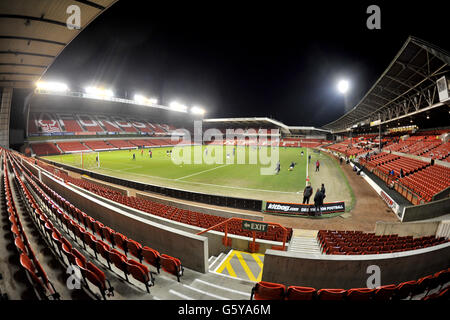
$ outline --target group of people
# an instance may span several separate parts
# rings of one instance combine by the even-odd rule
[[[151,159],[153,154],[151,148],[149,148],[148,154],[149,152],[149,156]],[[136,160],[136,155],[133,151],[132,159],[135,160]],[[144,148],[142,148],[141,151],[141,156],[143,156],[144,152]],[[131,149],[129,149],[129,152],[131,152]],[[97,161],[98,163],[98,160]]]
[[[321,189],[317,188],[316,192],[314,196],[315,216],[322,216],[321,207],[326,196],[325,193],[325,188],[323,183],[322,182],[321,187]],[[308,183],[304,190],[303,195],[303,204],[309,204],[310,197],[311,197],[313,193],[313,189],[310,183],[308,181]]]

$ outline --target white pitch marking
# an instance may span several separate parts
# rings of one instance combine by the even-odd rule
[[[231,164],[226,164],[224,165],[212,168],[198,172],[194,173],[190,175],[184,176],[176,179],[174,179],[178,181],[179,180],[194,176],[200,174],[214,170],[230,165]]]
[[[142,168],[142,166],[138,165],[140,166],[134,166],[119,170],[116,170],[121,172],[124,171],[131,170],[133,169]]]
[[[128,173],[131,175],[136,176],[140,176],[146,178],[152,178],[169,181],[175,181],[178,183],[182,183],[195,184],[209,186],[224,188],[242,190],[252,191],[263,192],[275,193],[290,194],[298,194],[295,192],[291,192],[281,191],[271,190],[259,189],[251,188],[239,187],[222,185],[197,182],[179,180],[177,180],[182,178],[174,179],[161,177],[143,174],[133,173]],[[102,168],[102,170],[105,170],[115,172],[120,172],[120,170],[116,170],[107,168]],[[143,183],[149,183],[147,182],[139,181]]]
[[[196,184],[210,186],[227,188],[234,189],[242,190],[255,191],[265,192],[278,193],[292,194],[296,194],[296,192],[292,192],[276,191],[272,190],[258,189],[241,187],[237,187],[221,185],[204,183],[187,181],[181,181],[181,180],[178,182],[182,182],[192,184]]]

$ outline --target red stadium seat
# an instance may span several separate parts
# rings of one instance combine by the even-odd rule
[[[251,296],[251,300],[283,300],[285,295],[286,288],[285,285],[267,282],[261,281],[256,284],[252,289]]]
[[[115,249],[111,249],[113,250],[109,251],[109,259],[117,268],[123,272],[124,272],[125,279],[128,281],[128,270],[125,262],[127,261],[127,257]]]
[[[317,295],[319,300],[344,300],[344,299],[346,295],[346,290],[342,289],[320,289],[319,291],[318,289]]]
[[[348,290],[347,293],[346,299],[350,301],[366,301],[371,300],[374,293],[375,289],[365,288],[354,288]]]
[[[294,286],[290,286],[287,290],[285,299],[288,300],[312,300],[315,298],[316,294],[316,290],[315,288],[307,287]]]
[[[45,274],[39,264],[35,265],[26,254],[20,254],[20,263],[22,267],[26,270],[29,277],[30,277],[34,287],[38,293],[47,298],[51,297],[55,299],[59,299],[59,295],[53,286],[48,280]],[[37,275],[40,274],[40,277]]]
[[[127,255],[128,247],[127,249],[126,237],[123,235],[117,232],[113,234],[113,236],[114,242],[117,247],[121,249],[125,252],[125,255]]]
[[[106,278],[104,273],[98,268],[93,264],[89,261],[86,266],[87,271],[86,278],[97,287],[98,287],[100,291],[103,298],[106,299],[106,296],[112,296],[114,295],[113,291],[114,289]],[[108,282],[108,287],[107,285]]]
[[[141,263],[143,258],[142,253],[142,245],[137,242],[131,239],[126,239],[127,251],[132,255],[140,260]]]
[[[109,245],[104,242],[100,240],[99,240],[95,242],[96,248],[96,252],[107,261],[108,267],[110,269],[111,269],[109,255],[110,248]]]
[[[145,284],[147,292],[150,293],[149,288],[149,287],[153,285],[153,279],[151,274],[146,266],[140,263],[130,259],[130,260],[126,261],[125,263],[127,267],[128,273],[132,275],[135,279]]]
[[[373,298],[373,299],[377,301],[387,301],[392,300],[397,291],[397,286],[395,285],[386,285],[376,288]]]
[[[180,278],[183,274],[184,268],[183,268],[179,259],[169,256],[165,254],[162,254],[160,260],[161,266],[163,270],[176,276],[179,283],[180,279]]]
[[[397,287],[397,291],[394,298],[397,299],[405,299],[410,298],[411,295],[414,291],[414,289],[417,285],[417,281],[406,281],[408,282],[403,282],[398,285]]]
[[[142,248],[142,254],[145,261],[146,262],[156,268],[158,273],[160,273],[161,261],[161,257],[158,251],[155,250],[145,246],[145,247]]]

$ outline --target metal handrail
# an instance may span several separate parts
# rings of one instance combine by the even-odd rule
[[[280,227],[284,230],[283,243],[282,250],[284,251],[285,250],[285,246],[287,239],[287,228],[278,223],[254,220],[246,219],[236,217],[232,217],[230,218],[204,230],[197,233],[196,235],[200,235],[207,232],[212,230],[220,226],[225,224],[225,233],[224,240],[225,246],[227,242],[228,230],[228,223],[234,220],[243,221],[248,221],[260,223],[265,223],[270,225],[274,225]],[[256,231],[253,231],[253,248],[255,248],[255,245]]]

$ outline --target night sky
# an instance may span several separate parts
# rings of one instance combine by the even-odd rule
[[[268,116],[290,125],[305,125],[322,126],[345,113],[344,97],[336,92],[336,80],[342,77],[349,78],[352,87],[346,104],[350,109],[357,103],[383,72],[403,45],[410,34],[450,51],[449,22],[441,2],[410,2],[390,1],[398,4],[396,8],[387,2],[311,1],[315,4],[305,5],[303,1],[290,2],[236,1],[212,1],[194,4],[190,1],[183,5],[175,2],[163,1],[140,1],[122,0],[115,4],[95,20],[71,42],[46,73],[44,80],[61,80],[67,82],[72,90],[81,89],[90,84],[112,87],[116,96],[132,98],[136,92],[158,98],[161,104],[168,105],[173,99],[186,104],[203,106],[207,111],[205,118],[257,116]],[[381,7],[381,30],[370,30],[366,28],[367,8],[372,3]]]

